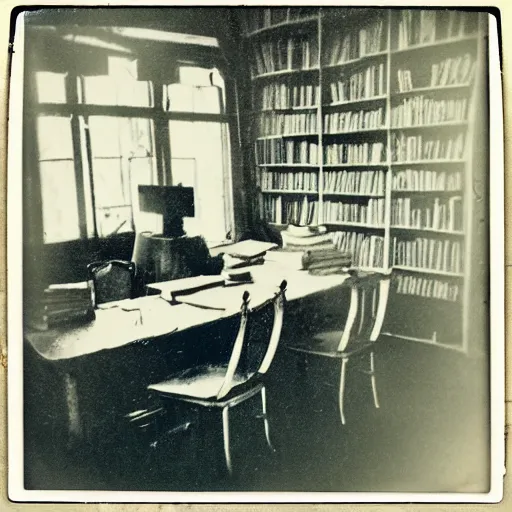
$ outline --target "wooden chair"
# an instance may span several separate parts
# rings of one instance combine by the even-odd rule
[[[100,262],[93,262],[87,266],[89,278],[93,282],[94,298],[95,305],[111,301],[133,298],[134,294],[136,268],[135,263],[121,260],[111,260]]]
[[[385,315],[390,285],[390,275],[358,272],[350,276],[346,283],[350,288],[350,305],[345,325],[343,330],[332,330],[320,332],[313,336],[312,342],[287,346],[288,349],[301,355],[301,361],[302,368],[306,369],[308,356],[315,356],[332,358],[341,360],[341,370],[339,386],[339,407],[342,425],[346,423],[344,411],[345,381],[348,362],[352,357],[369,355],[369,369],[360,369],[361,372],[370,376],[375,407],[379,408],[376,382],[374,356],[374,346],[379,336]]]
[[[242,298],[239,327],[227,365],[225,364],[202,366],[189,369],[178,376],[148,387],[165,399],[175,400],[204,407],[210,409],[220,409],[222,413],[223,437],[225,461],[229,474],[233,473],[230,448],[229,410],[260,393],[265,434],[268,447],[274,451],[270,438],[266,399],[266,389],[262,378],[272,363],[280,338],[283,321],[286,281],[283,281],[274,296],[257,310],[267,307],[273,309],[273,321],[270,335],[264,344],[263,350],[258,351],[257,361],[248,361],[250,344],[263,340],[253,340],[247,336],[248,317],[253,315],[256,310],[249,310],[249,292],[245,291]]]

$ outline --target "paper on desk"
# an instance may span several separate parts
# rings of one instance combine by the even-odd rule
[[[242,297],[245,291],[249,291],[250,295],[249,302],[249,308],[255,308],[272,298],[277,291],[277,287],[267,284],[246,284],[248,283],[237,286],[231,286],[209,289],[200,291],[193,294],[176,297],[180,303],[192,305],[201,308],[225,311],[228,313],[233,313],[240,309],[242,302]]]
[[[173,301],[175,297],[181,294],[188,294],[200,291],[201,289],[205,289],[220,286],[224,283],[224,278],[219,275],[201,275],[198,276],[151,284],[149,287],[160,291],[160,296],[166,300]]]

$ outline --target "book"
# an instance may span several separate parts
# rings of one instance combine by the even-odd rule
[[[224,269],[233,269],[255,265],[263,264],[265,260],[263,255],[257,256],[253,258],[239,258],[232,256],[228,254],[224,254],[223,257],[224,265]]]
[[[265,242],[253,240],[245,240],[226,247],[225,253],[235,258],[242,259],[252,259],[257,257],[264,256],[267,251],[278,247],[277,244],[270,242]]]
[[[253,281],[252,275],[250,271],[246,270],[234,269],[228,270],[223,270],[221,275],[224,279],[224,286],[230,286],[238,284],[245,284],[252,283]]]
[[[171,302],[175,302],[177,296],[191,294],[203,290],[220,286],[222,286],[224,282],[224,278],[219,275],[201,275],[188,278],[178,279],[159,283],[155,283],[148,285],[148,288],[156,290],[160,292],[160,296],[164,299]]]

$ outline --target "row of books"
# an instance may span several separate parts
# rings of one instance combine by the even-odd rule
[[[305,70],[319,67],[319,51],[317,37],[314,35],[309,38],[304,37],[298,38],[279,39],[276,41],[265,41],[254,45],[254,63],[253,74],[258,75],[286,70]]]
[[[318,105],[320,96],[320,86],[311,84],[291,85],[284,83],[274,83],[263,86],[262,90],[261,99],[261,110],[268,110],[285,109],[305,107],[315,107]]]
[[[391,122],[393,127],[419,126],[447,122],[459,122],[467,120],[467,111],[468,103],[467,98],[435,100],[424,95],[420,95],[409,98],[404,98],[400,104],[391,108]]]
[[[379,19],[367,27],[346,35],[344,38],[335,38],[327,48],[326,55],[329,65],[334,65],[343,63],[369,55],[377,53],[385,50],[387,41],[384,21]]]
[[[352,74],[345,79],[330,83],[329,87],[331,95],[331,101],[334,103],[353,101],[364,99],[369,99],[386,94],[386,81],[385,66],[383,62],[381,64],[370,66],[363,70]]]
[[[384,199],[378,198],[370,198],[366,204],[353,203],[338,201],[323,201],[323,208],[324,220],[326,223],[337,222],[358,223],[376,225],[382,225],[384,221],[384,215],[385,203]]]
[[[293,224],[303,226],[310,225],[314,225],[318,223],[318,201],[310,200],[305,196],[301,199],[292,199],[281,196],[272,196],[264,195],[261,199],[261,212],[262,218],[269,222],[280,224]]]
[[[274,171],[263,169],[258,173],[256,173],[257,179],[259,180],[258,185],[262,190],[278,190],[301,191],[318,191],[318,173],[305,171],[286,172]]]
[[[414,87],[434,87],[452,85],[464,85],[470,83],[474,75],[476,67],[476,63],[474,58],[470,53],[466,52],[465,54],[447,58],[439,62],[433,63],[431,66],[430,79],[428,76],[422,77],[419,73]],[[399,68],[397,71],[398,92],[408,92],[413,90],[413,83],[411,70]]]
[[[296,21],[312,16],[318,15],[318,10],[314,8],[296,7],[274,7],[270,8],[265,8],[245,10],[242,19],[242,25],[245,33],[247,34],[263,28],[269,28],[275,25]]]
[[[421,160],[458,160],[463,158],[465,142],[464,134],[460,133],[456,136],[440,139],[427,139],[426,141],[422,135],[407,136],[403,133],[392,134],[391,141],[392,161],[399,162]]]
[[[462,177],[462,173],[459,171],[448,172],[444,171],[437,171],[418,169],[406,169],[394,171],[392,177],[392,190],[397,191],[429,192],[432,191],[461,191],[463,184]]]
[[[270,139],[266,140],[257,140],[257,158],[259,164],[309,164],[316,165],[318,162],[318,143],[305,140],[300,141],[277,139]]]
[[[385,144],[380,142],[371,143],[366,142],[358,144],[343,144],[333,143],[324,146],[324,164],[376,164],[384,162],[386,159]]]
[[[424,238],[417,238],[413,240],[401,240],[397,237],[393,237],[392,242],[392,252],[393,258],[392,265],[399,265],[436,271],[446,272],[461,273],[462,269],[463,246],[460,242],[447,239],[443,240]]]
[[[324,115],[324,122],[323,127],[324,133],[339,133],[350,132],[369,129],[377,129],[382,128],[385,124],[384,108],[380,107],[379,108],[370,110],[349,111],[343,112],[334,112]]]
[[[460,291],[458,283],[450,283],[446,281],[441,281],[436,279],[407,275],[397,274],[394,279],[396,286],[396,293],[403,295],[409,295],[444,300],[454,302],[458,300]]]
[[[383,263],[384,245],[384,238],[380,236],[370,235],[352,231],[337,231],[333,233],[333,242],[340,251],[348,253],[352,255],[352,264],[357,267],[376,268],[382,267]]]
[[[477,28],[478,17],[478,13],[459,11],[423,10],[419,11],[412,9],[408,9],[400,12],[398,23],[398,31],[397,48],[402,49],[421,44],[426,44],[445,39],[461,37],[475,32]]]
[[[391,204],[391,222],[392,226],[439,230],[460,231],[463,229],[463,205],[461,196],[454,196],[444,200],[436,197],[432,201],[429,206],[412,208],[411,197],[394,199]]]
[[[474,57],[470,53],[466,53],[455,57],[449,57],[438,63],[431,64],[431,77],[430,86],[440,86],[462,84],[470,83],[475,72],[476,64]]]
[[[375,171],[373,170],[353,171],[342,170],[344,171],[323,171],[323,190],[327,193],[348,193],[364,195],[383,195],[385,186],[385,174],[383,170]]]
[[[317,121],[318,117],[316,112],[304,113],[285,114],[272,112],[267,114],[262,114],[259,119],[259,132],[260,136],[297,134],[311,134],[317,132]]]

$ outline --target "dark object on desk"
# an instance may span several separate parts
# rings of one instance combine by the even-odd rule
[[[136,233],[135,244],[132,259],[136,264],[144,284],[147,284],[202,275],[219,275],[223,267],[222,255],[211,257],[204,238],[198,236],[169,238],[148,232]]]
[[[327,331],[316,334],[313,339],[301,344],[288,346],[289,349],[300,354],[299,369],[300,373],[305,373],[309,356],[341,359],[341,371],[339,387],[339,403],[340,415],[342,424],[346,423],[344,412],[344,403],[346,368],[350,358],[358,358],[358,363],[364,355],[369,355],[369,369],[359,368],[362,373],[370,376],[375,408],[379,407],[376,384],[374,361],[374,346],[380,334],[386,310],[391,276],[377,273],[351,272],[347,282],[351,289],[350,306],[346,322],[343,330]]]
[[[29,322],[31,326],[38,330],[47,330],[53,327],[79,325],[93,320],[95,316],[93,305],[93,301],[92,292],[87,282],[78,282],[80,283],[57,284],[51,285],[44,290],[42,299],[37,308],[30,316]]]
[[[189,404],[202,406],[208,409],[216,408],[222,410],[224,453],[227,468],[230,474],[232,470],[230,447],[229,409],[260,393],[262,404],[262,417],[268,446],[273,450],[269,433],[269,426],[266,409],[266,391],[262,378],[270,367],[279,342],[283,320],[285,299],[286,281],[283,281],[274,297],[262,307],[273,307],[274,315],[272,330],[265,350],[258,352],[258,361],[246,361],[250,342],[247,338],[246,331],[249,316],[255,312],[249,313],[249,293],[245,291],[242,298],[239,327],[230,358],[226,365],[212,366],[202,366],[190,369],[176,377],[150,386],[148,389],[156,392],[165,400],[175,400],[185,402]]]
[[[163,236],[169,238],[183,236],[185,233],[183,229],[183,217],[194,217],[195,213],[194,204],[194,191],[192,187],[171,186],[139,185],[139,201],[141,211],[161,214],[163,217]]]
[[[94,300],[94,306],[107,302],[133,298],[134,294],[136,266],[135,263],[122,260],[110,260],[108,261],[91,263],[87,266],[89,277],[93,282]]]

